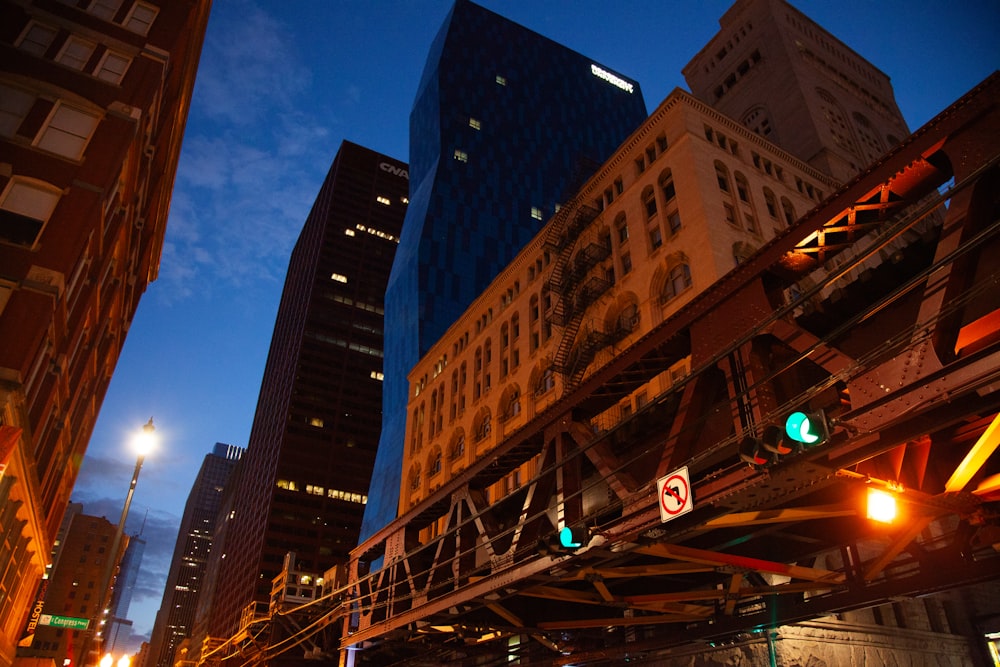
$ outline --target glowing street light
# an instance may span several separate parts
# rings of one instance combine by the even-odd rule
[[[895,519],[897,515],[896,498],[895,494],[880,489],[872,488],[868,488],[867,493],[867,518],[884,523],[892,523]]]
[[[105,641],[106,618],[102,618],[102,614],[108,614],[109,610],[104,603],[110,600],[103,598],[110,591],[112,577],[120,548],[125,524],[144,459],[146,454],[151,451],[155,443],[153,419],[151,416],[147,423],[142,427],[142,431],[132,439],[132,445],[137,454],[137,459],[121,515],[106,563],[103,581],[101,604],[97,606],[97,614],[92,625],[96,633],[101,634],[101,642]],[[113,660],[111,654],[107,652],[98,663],[100,667],[111,667]],[[117,667],[128,667],[129,663],[127,657],[124,665],[120,659]],[[88,653],[84,652],[84,664],[86,664]]]

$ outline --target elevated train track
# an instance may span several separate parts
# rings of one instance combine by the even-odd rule
[[[505,664],[510,655],[527,664],[604,664],[876,604],[897,597],[923,594],[1000,578],[1000,188],[1000,76],[994,75],[610,362],[569,384],[560,399],[478,461],[353,551],[348,580],[322,625],[339,636],[339,649],[357,664]],[[790,411],[824,411],[830,439],[814,448],[746,461]],[[689,356],[691,375],[639,411],[612,424],[600,419],[625,396]],[[666,523],[661,520],[656,480],[683,466],[690,475],[693,510]],[[864,491],[871,486],[895,493],[904,517],[890,527],[864,517]],[[540,454],[540,474],[506,496],[488,503],[484,489],[518,466]],[[587,543],[573,552],[556,547],[552,537],[563,524],[587,527]],[[422,545],[417,533],[444,517],[444,533]]]

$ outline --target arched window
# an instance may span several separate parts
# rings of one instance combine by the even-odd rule
[[[761,136],[768,137],[771,133],[773,129],[766,109],[762,106],[755,106],[745,113],[742,119],[742,124],[749,129]]]
[[[645,189],[642,194],[642,198],[645,214],[648,220],[654,218],[657,212],[657,204],[654,189],[650,186]]]
[[[781,199],[781,204],[785,218],[786,224],[790,226],[797,220],[797,216],[793,206],[787,198],[783,197]]]
[[[421,472],[419,464],[412,466],[409,476],[409,486],[411,491],[419,491],[421,484]]]
[[[715,164],[715,168],[717,183],[721,191],[728,193],[731,192],[730,178],[728,170],[722,162],[716,160]]]
[[[463,429],[458,429],[453,437],[449,452],[450,459],[454,460],[462,458],[465,453],[465,437]]]
[[[535,393],[537,397],[553,389],[555,385],[555,381],[553,369],[551,367],[547,367],[539,373],[535,385]]]
[[[779,219],[777,200],[773,192],[768,188],[764,188],[763,190],[766,207],[771,218],[777,220]]]
[[[440,448],[436,448],[431,454],[428,460],[428,477],[432,477],[441,472],[442,464],[442,454]]]
[[[660,176],[658,181],[661,193],[662,193],[664,202],[668,204],[676,197],[676,191],[671,171],[667,168]]]
[[[475,441],[479,442],[487,438],[491,432],[491,415],[488,409],[484,409],[477,417],[474,425]]]
[[[690,287],[692,283],[691,275],[689,265],[685,262],[681,262],[673,265],[670,269],[667,280],[665,282],[661,296],[661,303],[666,303]]]

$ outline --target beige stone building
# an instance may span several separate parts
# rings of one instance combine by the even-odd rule
[[[676,89],[582,188],[574,200],[563,207],[411,372],[400,514],[406,511],[457,473],[479,459],[577,383],[692,299],[824,198],[836,185],[830,178],[684,92]],[[667,390],[689,371],[684,361],[632,393],[628,400],[600,416],[594,428],[604,428]],[[493,501],[533,477],[533,461],[497,481],[488,491]]]

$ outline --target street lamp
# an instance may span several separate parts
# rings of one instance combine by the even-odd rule
[[[146,455],[155,444],[153,419],[151,416],[147,423],[142,427],[142,431],[133,438],[133,447],[137,453],[137,458],[130,485],[107,560],[102,580],[100,603],[97,607],[93,623],[93,629],[91,633],[91,642],[95,633],[101,632],[105,622],[101,616],[107,612],[105,605],[110,605],[110,599],[109,595],[113,573],[121,543],[125,524],[137,483],[138,477]],[[99,663],[100,667],[109,667],[113,658],[107,653]],[[82,661],[86,664],[88,652],[84,652]],[[102,643],[105,638],[102,634]]]

